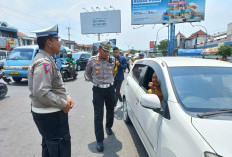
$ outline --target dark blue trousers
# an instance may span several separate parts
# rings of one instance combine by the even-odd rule
[[[103,122],[104,108],[104,103],[106,107],[106,128],[110,128],[113,126],[114,116],[115,95],[115,91],[114,86],[112,86],[108,88],[103,88],[93,87],[93,97],[94,115],[94,120],[95,134],[97,142],[103,142],[104,138]]]
[[[62,110],[58,112],[51,113],[45,114],[40,114],[32,112],[32,115],[35,123],[39,131],[42,136],[42,157],[71,157],[71,138],[69,130],[68,118],[68,114],[65,114]]]

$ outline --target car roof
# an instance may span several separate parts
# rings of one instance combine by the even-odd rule
[[[28,45],[26,46],[22,46],[16,47],[17,49],[26,48],[33,48],[31,49],[39,48],[38,45]]]
[[[161,62],[165,62],[168,67],[185,67],[189,66],[204,67],[232,67],[232,63],[231,63],[224,61],[209,59],[198,58],[182,57],[159,57],[155,58],[148,58],[143,60],[151,60]]]

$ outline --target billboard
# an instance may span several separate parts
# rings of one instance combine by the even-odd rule
[[[114,10],[110,11],[104,11],[92,12],[80,13],[81,25],[81,33],[84,34],[89,34],[108,33],[121,33],[121,11],[119,10]]]
[[[131,21],[132,25],[151,24],[159,24],[172,23],[193,22],[204,20],[205,12],[205,0],[131,0]]]
[[[109,40],[111,43],[111,48],[114,49],[112,48],[116,47],[116,39],[111,39]]]

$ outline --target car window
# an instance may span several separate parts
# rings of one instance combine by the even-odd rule
[[[90,55],[88,54],[84,54],[84,58],[87,59],[91,58],[90,57]]]
[[[22,48],[20,49],[13,49],[9,55],[8,55],[7,59],[10,60],[31,60],[33,55],[34,49],[26,48],[22,49]]]
[[[5,59],[7,55],[8,54],[4,51],[0,51],[0,60]]]
[[[133,70],[133,78],[140,84],[141,84],[146,72],[147,68],[147,66],[146,65],[136,64],[133,69],[132,72]]]
[[[148,69],[144,78],[143,83],[142,81],[141,85],[144,89],[146,92],[149,88],[148,86],[149,82],[152,82],[152,78],[154,71],[154,69],[149,66],[148,65]]]
[[[180,102],[184,109],[190,112],[208,112],[226,109],[232,109],[232,97],[231,99],[232,91],[232,82],[231,84],[232,76],[232,68],[228,68],[206,67],[178,67],[174,68],[169,68],[171,76],[175,91]]]
[[[84,54],[81,54],[80,59],[83,58],[84,58]]]

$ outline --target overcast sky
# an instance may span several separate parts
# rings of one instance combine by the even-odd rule
[[[67,28],[70,23],[71,31],[71,39],[81,44],[92,44],[93,42],[97,42],[98,38],[94,35],[81,35],[80,20],[80,12],[84,12],[85,7],[88,11],[92,11],[91,7],[95,9],[95,11],[98,6],[102,12],[106,8],[110,9],[110,5],[117,9],[121,10],[121,34],[104,34],[101,36],[101,40],[112,39],[117,39],[117,46],[125,50],[129,48],[142,49],[149,49],[149,41],[156,41],[156,33],[159,28],[164,27],[160,24],[155,25],[146,25],[142,28],[132,29],[139,26],[131,26],[131,0],[48,0],[0,0],[0,21],[5,21],[11,26],[18,28],[19,31],[30,36],[35,36],[31,31],[49,27],[55,24],[59,24],[59,35],[64,39],[68,39],[68,33]],[[232,13],[231,8],[232,4],[232,0],[206,0],[206,6],[205,21],[194,24],[199,24],[205,26],[207,29],[209,34],[226,31],[228,23],[232,22]],[[200,27],[193,27],[188,23],[176,25],[176,34],[180,31],[187,37],[199,29],[205,30]],[[159,32],[158,41],[168,38],[168,28],[164,28]]]

